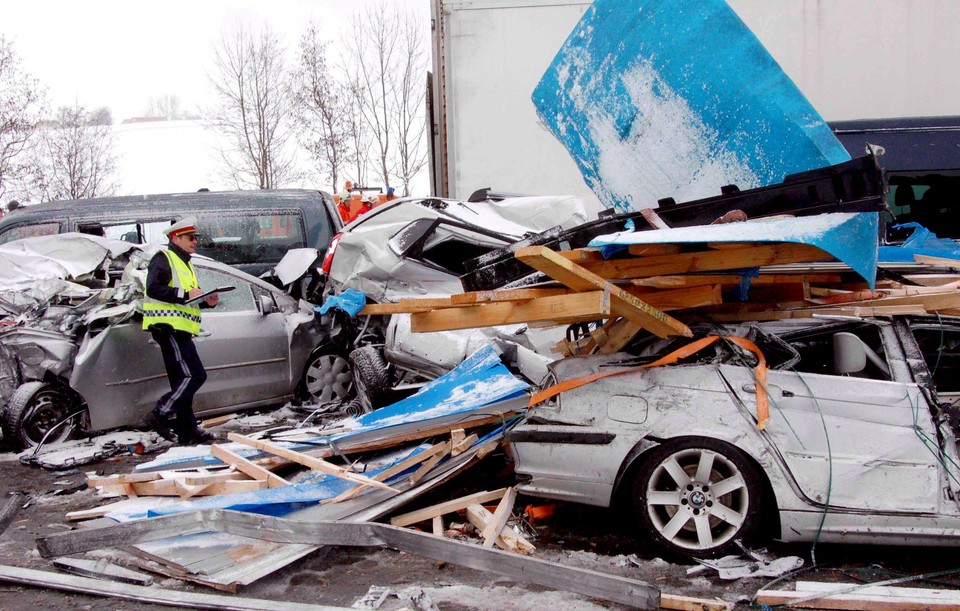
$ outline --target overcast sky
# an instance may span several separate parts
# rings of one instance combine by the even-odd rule
[[[206,75],[212,61],[212,51],[222,32],[239,20],[249,24],[268,23],[293,49],[308,21],[317,20],[332,37],[348,33],[352,14],[377,0],[166,0],[154,3],[125,0],[29,0],[4,3],[0,20],[0,33],[12,41],[25,69],[47,86],[53,106],[78,103],[89,109],[104,106],[111,108],[115,122],[144,114],[151,97],[167,94],[179,95],[183,109],[191,110],[204,103],[209,87]],[[429,19],[429,0],[389,0],[407,5]]]

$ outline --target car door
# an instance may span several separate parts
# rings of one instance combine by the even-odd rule
[[[277,308],[266,314],[260,312],[256,295],[270,296],[270,291],[220,267],[215,269],[195,259],[195,266],[202,289],[234,285],[235,290],[222,294],[217,308],[203,310],[201,335],[194,340],[209,377],[195,397],[194,410],[199,415],[212,410],[283,400],[291,394],[295,381],[290,366],[290,339],[285,327],[284,314]],[[170,390],[160,350],[150,333],[141,330],[141,320],[137,319],[110,326],[94,336],[85,337],[78,352],[70,383],[86,400],[92,430],[100,430],[140,424],[162,395]]]
[[[236,275],[198,263],[195,267],[201,288],[206,290],[217,287],[234,286],[235,290],[221,294],[217,308],[203,310],[200,336],[195,340],[197,349],[208,375],[207,381],[196,396],[194,409],[198,413],[228,406],[240,406],[284,398],[291,393],[290,347],[283,313],[273,304],[269,313],[262,313],[256,296],[265,292],[254,288],[253,284]]]
[[[830,507],[880,511],[935,512],[939,507],[943,474],[936,454],[937,438],[926,402],[918,386],[910,380],[890,379],[881,371],[857,374],[861,376],[833,374],[829,364],[823,364],[832,352],[821,348],[831,337],[805,338],[801,344],[801,361],[790,371],[768,371],[767,388],[770,404],[770,419],[763,435],[782,458],[797,486],[808,499],[818,504],[829,503]],[[720,371],[741,401],[751,410],[756,410],[756,383],[752,369],[724,364]],[[867,327],[856,331],[872,346],[882,347],[877,328]],[[885,358],[881,348],[878,356]]]

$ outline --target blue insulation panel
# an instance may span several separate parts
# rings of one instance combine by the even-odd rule
[[[737,184],[742,190],[781,182],[786,175],[847,161],[851,158],[809,102],[724,0],[596,0],[574,29],[533,92],[532,100],[542,121],[570,152],[588,185],[605,205],[623,212],[652,207],[664,196],[685,201],[716,195],[722,185]]]

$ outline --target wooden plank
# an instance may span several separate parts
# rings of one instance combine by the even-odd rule
[[[756,600],[758,604],[773,605],[785,605],[795,608],[824,609],[851,611],[960,611],[960,600],[953,591],[950,596],[923,595],[922,591],[907,596],[884,592],[884,587],[864,587],[862,591],[831,595],[828,591],[822,592],[822,596],[816,596],[816,592],[804,591],[792,592],[788,591],[762,590],[757,593]],[[833,591],[853,588],[844,588],[838,584],[833,584]],[[900,590],[921,590],[916,588],[896,588]]]
[[[265,452],[276,455],[291,461],[334,476],[340,478],[396,492],[397,490],[387,485],[359,474],[353,473],[344,468],[332,464],[319,458],[315,458],[301,453],[281,447],[269,442],[254,439],[234,433],[228,433],[228,440],[254,447]]]
[[[677,244],[637,244],[628,246],[627,251],[631,256],[658,256],[675,254],[681,252],[684,246]]]
[[[632,285],[663,289],[678,288],[707,284],[738,285],[744,277],[738,274],[693,274],[691,275],[672,275],[633,279],[629,281]],[[760,276],[750,277],[750,285],[795,284],[812,283],[825,285],[842,283],[844,279],[843,274],[766,274],[761,271]],[[867,286],[862,282],[863,287]]]
[[[518,259],[569,287],[579,291],[583,291],[600,289],[609,297],[609,308],[621,316],[629,318],[649,331],[661,337],[676,335],[689,337],[693,335],[686,325],[608,282],[596,274],[568,260],[558,256],[554,251],[542,246],[532,246],[519,249],[515,254]]]
[[[372,479],[382,482],[410,468],[427,460],[440,453],[445,452],[446,448],[445,443],[441,442],[421,452],[409,457],[398,463],[374,475]],[[367,488],[364,484],[360,484],[331,499],[321,501],[321,504],[342,502],[351,498],[355,497],[358,493]]]
[[[537,321],[552,321],[557,319],[574,320],[592,320],[609,317],[611,312],[610,302],[600,290],[586,293],[576,293],[521,302],[506,302],[418,312],[411,315],[411,330],[416,333],[485,327]]]
[[[443,537],[445,529],[443,520],[443,516],[435,516],[432,520],[432,531],[435,536]]]
[[[513,301],[520,301],[569,294],[571,289],[563,288],[525,288],[523,289],[504,289],[470,292],[452,295],[450,299],[453,304],[460,305],[471,305],[479,303],[487,303]]]
[[[776,243],[743,248],[694,252],[652,257],[637,257],[584,262],[582,267],[603,278],[612,279],[643,278],[647,277],[699,272],[706,272],[787,264],[791,263],[828,261],[833,259],[831,255],[814,246],[799,244]],[[544,247],[527,247],[517,251],[518,257],[522,252],[531,249]]]
[[[554,251],[560,257],[572,262],[599,261],[603,261],[604,257],[599,249],[583,248],[579,249]]]
[[[357,314],[362,316],[371,315],[391,315],[401,313],[423,312],[432,309],[430,306],[412,306],[408,304],[392,303],[384,304],[368,304]]]
[[[641,327],[632,321],[625,319],[620,319],[608,330],[606,342],[598,347],[599,354],[612,354],[621,350],[629,344],[637,334],[641,331]]]
[[[152,481],[161,479],[160,472],[150,472],[148,473],[133,473],[119,474],[107,476],[88,475],[87,482],[88,487],[98,487],[106,485],[115,485],[129,483],[136,483]]]
[[[508,526],[504,526],[495,540],[496,545],[507,551],[525,555],[533,553],[536,548],[513,529]],[[466,514],[469,521],[482,533],[493,520],[493,514],[479,504],[474,504],[466,507]]]
[[[497,507],[490,521],[481,533],[481,537],[483,540],[483,547],[488,548],[492,548],[496,540],[500,537],[503,530],[512,514],[513,509],[517,494],[515,487],[509,487]]]
[[[206,429],[221,425],[237,417],[237,413],[231,413],[206,419],[202,421],[201,426]]]
[[[178,480],[173,480],[175,484],[175,488],[180,497],[185,500],[198,495],[206,493],[214,484],[203,484],[194,486],[186,484],[183,480],[177,479]]]
[[[220,445],[215,444],[210,446],[211,455],[217,458],[226,464],[232,465],[242,472],[254,479],[267,481],[269,487],[279,487],[289,485],[288,481],[276,475],[270,471],[234,453]]]
[[[266,482],[255,480],[233,480],[193,487],[185,484],[179,480],[157,480],[159,481],[128,484],[133,490],[137,496],[180,496],[185,499],[194,496],[212,496],[245,492],[254,492],[266,488]]]
[[[414,486],[432,469],[449,453],[452,446],[452,442],[448,440],[439,444],[440,448],[435,454],[428,459],[424,461],[420,468],[408,478],[409,485]]]
[[[436,516],[440,516],[465,509],[470,505],[497,500],[503,497],[508,488],[503,488],[497,490],[480,492],[456,499],[396,516],[391,519],[391,525],[401,527],[432,519]]]
[[[676,595],[661,593],[660,604],[660,609],[666,609],[674,611],[732,611],[735,607],[735,603],[723,601],[718,599],[707,599]]]
[[[451,452],[451,456],[457,456],[470,448],[479,438],[477,433],[473,433],[468,436],[460,440],[459,442],[452,446]]]
[[[142,603],[150,603],[184,608],[215,609],[244,611],[248,610],[273,611],[281,607],[285,610],[297,611],[334,609],[333,607],[299,604],[285,601],[267,600],[169,590],[159,588],[118,583],[71,575],[66,575],[9,566],[0,566],[0,581],[73,592],[86,595],[112,597]]]

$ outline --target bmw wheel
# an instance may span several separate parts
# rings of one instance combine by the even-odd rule
[[[670,556],[686,558],[722,555],[735,546],[737,538],[746,541],[757,534],[762,518],[763,487],[757,469],[742,451],[724,442],[709,438],[688,438],[666,444],[653,450],[637,471],[632,496],[633,506],[643,533]]]

